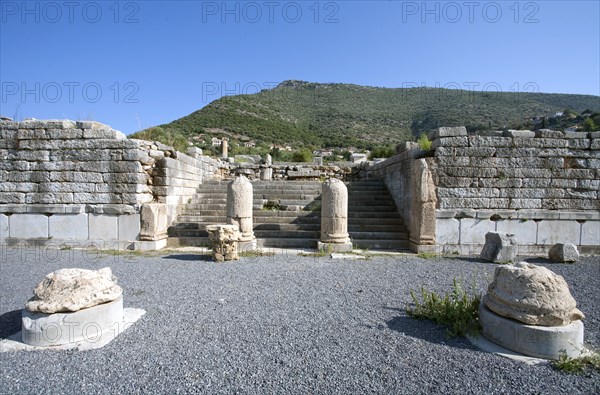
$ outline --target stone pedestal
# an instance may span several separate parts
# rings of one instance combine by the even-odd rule
[[[228,185],[227,198],[227,217],[228,224],[237,226],[241,234],[239,238],[240,244],[244,245],[247,252],[253,245],[256,246],[256,239],[253,232],[253,187],[250,181],[244,175],[239,175]]]
[[[321,230],[321,240],[318,246],[319,250],[327,250],[333,252],[347,252],[352,251],[352,244],[350,240],[347,228],[348,208],[348,193],[346,185],[342,181],[332,178],[323,184],[322,191]]]
[[[167,204],[153,203],[151,204],[144,204],[141,209],[140,216],[141,223],[140,240],[145,241],[155,241],[162,240],[167,238],[168,219],[167,212]]]
[[[123,299],[121,295],[117,300],[74,312],[49,314],[43,313],[34,313],[22,309],[22,341],[28,345],[45,347],[52,346],[58,346],[75,343],[86,342],[96,342],[112,331],[118,332],[122,330],[124,319]]]
[[[507,349],[532,357],[558,360],[562,352],[572,358],[578,358],[584,351],[584,326],[581,320],[574,321],[564,326],[545,326],[527,325],[511,319],[503,317],[491,311],[482,303],[479,310],[479,318],[482,328],[482,333],[486,338]]]
[[[581,321],[585,316],[576,308],[576,302],[570,293],[568,286],[564,278],[543,267],[522,262],[514,265],[502,265],[496,268],[493,282],[489,285],[487,294],[482,298],[479,310],[479,318],[484,336],[493,342],[507,349],[533,357],[551,359],[558,359],[563,351],[570,357],[580,356],[584,352],[583,339],[583,325]]]
[[[213,259],[219,262],[239,259],[238,252],[238,243],[240,236],[237,225],[209,225],[206,227],[212,247],[213,255]]]

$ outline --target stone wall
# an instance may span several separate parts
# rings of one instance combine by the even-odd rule
[[[552,130],[489,132],[485,135],[468,135],[465,128],[441,128],[429,136],[433,141],[432,150],[426,153],[409,144],[406,151],[382,163],[365,166],[361,173],[362,178],[381,178],[386,182],[411,232],[411,242],[416,208],[413,195],[420,186],[413,181],[412,169],[416,159],[423,157],[432,176],[436,194],[436,212],[435,243],[438,250],[474,253],[479,250],[488,231],[514,233],[519,241],[521,253],[544,253],[556,242],[568,242],[578,245],[583,251],[600,252],[600,133],[565,133]]]
[[[237,174],[242,174],[251,180],[257,180],[261,179],[261,170],[267,167],[272,168],[272,180],[317,180],[335,178],[342,180],[348,180],[352,172],[352,168],[354,165],[350,162],[338,162],[329,164],[319,165],[307,163],[287,162],[277,162],[270,165],[263,164],[243,163],[228,163],[222,165],[222,173],[224,178],[233,178]]]
[[[197,155],[191,156],[185,155],[159,143],[128,139],[120,132],[97,122],[77,122],[65,120],[49,121],[30,120],[22,122],[0,122],[0,239],[10,242],[34,239],[40,241],[80,240],[102,243],[110,241],[131,242],[139,240],[141,206],[150,203],[165,203],[169,210],[169,221],[174,218],[179,205],[185,204],[202,181],[215,176],[217,164],[209,158]]]

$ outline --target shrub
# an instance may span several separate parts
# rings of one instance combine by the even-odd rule
[[[481,299],[481,294],[470,295],[463,289],[460,281],[455,278],[453,281],[453,287],[452,292],[441,297],[434,292],[429,292],[423,286],[421,289],[421,295],[422,301],[419,300],[411,288],[410,293],[415,307],[405,309],[407,314],[412,317],[418,319],[429,319],[439,324],[447,325],[449,327],[446,333],[452,337],[471,335],[477,335],[480,331],[480,327],[478,313],[479,306]]]
[[[417,141],[419,145],[422,150],[428,151],[430,150],[432,145],[432,140],[431,142],[426,134],[421,134],[418,140]]]

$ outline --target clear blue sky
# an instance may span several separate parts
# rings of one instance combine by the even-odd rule
[[[295,79],[317,82],[340,82],[383,87],[434,86],[480,90],[525,91],[589,94],[600,95],[600,1],[458,1],[454,2],[390,1],[128,1],[64,2],[0,0],[0,48],[1,114],[10,117],[93,119],[110,125],[128,134],[143,128],[169,122],[197,110],[224,94],[254,93],[259,88],[268,88],[284,80]]]

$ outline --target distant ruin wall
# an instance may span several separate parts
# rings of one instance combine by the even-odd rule
[[[184,204],[195,192],[198,185],[205,180],[215,177],[217,165],[212,159],[198,155],[194,157],[185,155],[159,143],[128,139],[123,134],[97,122],[77,122],[65,120],[49,121],[32,120],[21,122],[0,122],[0,239],[11,241],[35,239],[60,240],[116,241],[129,242],[139,240],[141,205],[149,203],[162,203],[167,204],[170,222],[174,217],[180,204]]]
[[[435,185],[436,207],[435,245],[437,250],[475,253],[482,246],[487,231],[498,231],[515,234],[520,244],[520,253],[545,253],[550,246],[558,242],[566,242],[578,245],[583,251],[600,252],[600,133],[566,133],[550,130],[528,131],[489,132],[485,135],[467,135],[465,128],[441,128],[430,136],[433,141],[432,150],[426,153],[413,147],[381,163],[365,167],[361,173],[362,178],[381,178],[386,182],[410,230],[414,216],[414,189],[412,169],[417,158],[424,158]]]

